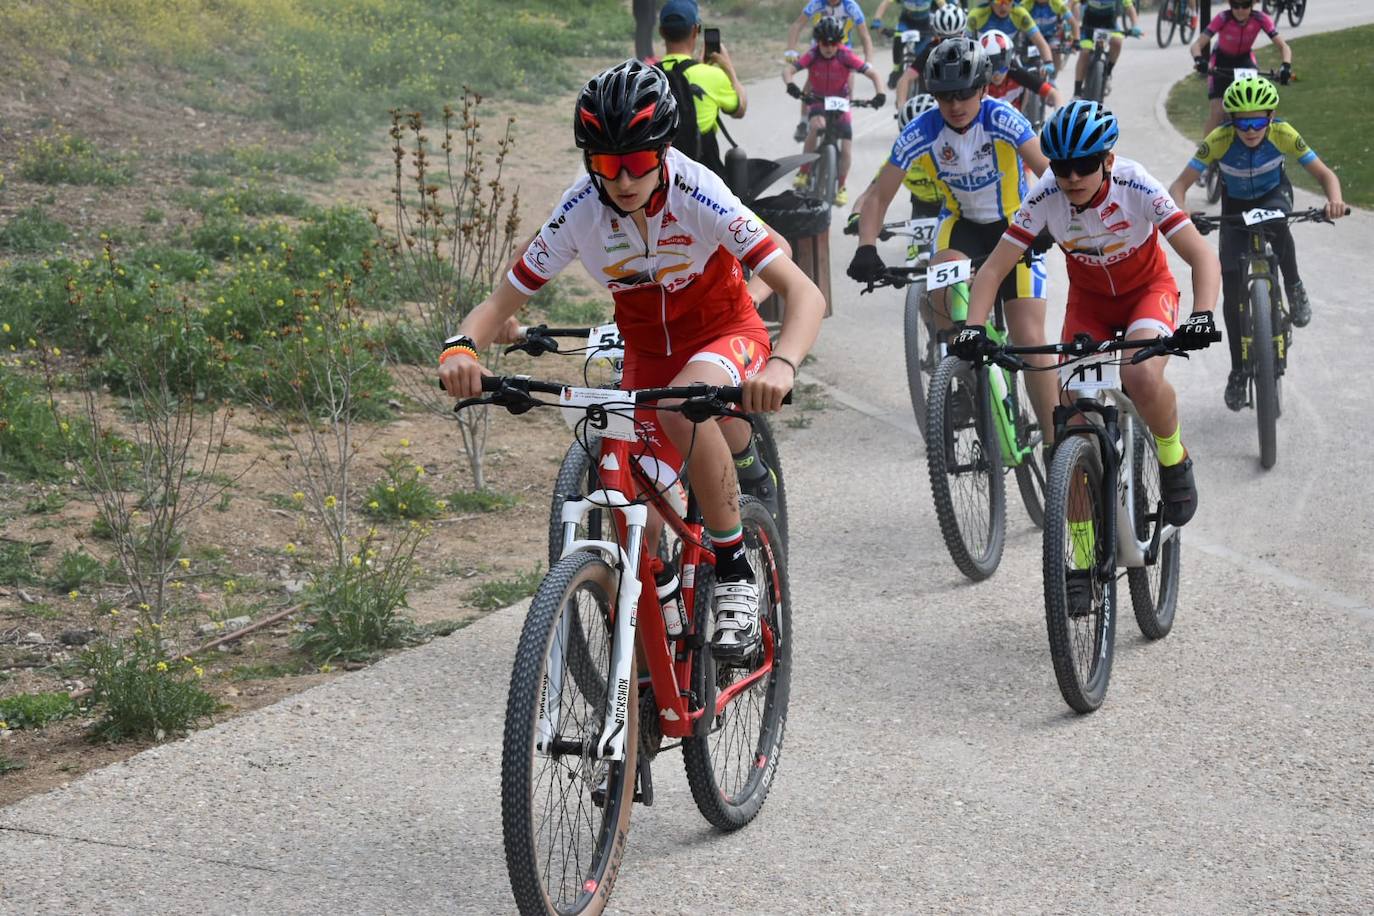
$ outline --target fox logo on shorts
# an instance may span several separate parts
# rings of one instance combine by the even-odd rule
[[[743,369],[747,369],[753,362],[756,356],[757,343],[743,336],[735,336],[730,342],[730,348],[733,356]]]

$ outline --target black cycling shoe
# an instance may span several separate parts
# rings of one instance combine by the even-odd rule
[[[900,68],[895,68],[888,75],[887,84],[888,90],[894,90],[900,77]]]
[[[800,143],[805,142],[808,132],[808,122],[804,120],[799,123],[794,131],[794,141]]]
[[[1308,325],[1312,317],[1311,306],[1304,285],[1300,282],[1286,289],[1286,293],[1289,303],[1291,323],[1296,327],[1304,327]]]
[[[1091,570],[1075,570],[1068,573],[1066,585],[1068,612],[1069,618],[1082,618],[1088,616],[1092,611],[1093,602],[1092,575]]]
[[[768,473],[750,481],[740,480],[740,490],[746,495],[753,497],[761,502],[776,522],[779,514],[779,505],[776,475],[771,468],[767,468]]]
[[[1232,411],[1238,412],[1246,406],[1248,393],[1249,375],[1242,370],[1234,370],[1229,374],[1224,393],[1225,406]]]
[[[1193,473],[1193,461],[1185,455],[1183,461],[1173,466],[1161,467],[1160,473],[1164,520],[1167,524],[1177,527],[1185,525],[1194,515],[1198,504],[1198,498]]]

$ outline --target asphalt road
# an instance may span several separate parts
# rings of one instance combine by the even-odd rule
[[[1230,414],[1220,401],[1227,365],[1222,349],[1169,369],[1182,397],[1184,439],[1197,461],[1202,510],[1186,531],[1180,618],[1168,639],[1149,646],[1123,618],[1110,694],[1098,714],[1076,718],[1060,701],[1048,659],[1041,602],[1039,537],[1013,498],[1007,555],[993,580],[971,586],[954,570],[939,539],[902,373],[898,295],[859,297],[842,274],[853,240],[833,239],[837,315],[827,322],[811,375],[830,386],[833,405],[784,444],[792,513],[796,664],[788,733],[776,785],[759,821],[732,836],[714,834],[696,812],[673,753],[658,759],[655,807],[636,810],[613,908],[622,913],[1255,912],[1366,913],[1374,909],[1374,670],[1374,504],[1366,480],[1374,463],[1359,442],[1374,380],[1360,328],[1374,271],[1357,240],[1374,238],[1374,217],[1364,212],[1336,226],[1299,226],[1295,233],[1316,319],[1297,336],[1286,384],[1278,467],[1260,471],[1252,414]],[[498,771],[505,690],[522,613],[511,608],[439,641],[0,811],[0,913],[211,912],[500,913],[512,910],[500,842]],[[1170,181],[1191,147],[1162,120],[1161,97],[1189,60],[1177,47],[1160,52],[1149,38],[1129,45],[1109,102],[1123,119],[1122,151]],[[740,136],[757,152],[789,133],[796,108],[773,79],[758,86]],[[871,175],[895,132],[887,113],[859,114],[856,176]],[[1367,0],[1315,2],[1300,34],[1374,19]],[[1053,277],[1062,304],[1062,265],[1055,255]]]

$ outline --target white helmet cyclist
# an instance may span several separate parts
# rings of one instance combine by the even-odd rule
[[[898,116],[899,126],[904,127],[911,121],[916,119],[926,112],[937,107],[936,99],[928,93],[920,93],[909,99],[900,111]]]
[[[963,9],[953,4],[948,4],[932,12],[930,21],[932,29],[936,36],[943,38],[956,36],[963,33],[967,26],[967,14]]]
[[[999,30],[993,29],[982,34],[979,40],[981,46],[989,62],[991,70],[995,73],[1009,68],[1013,51],[1013,43],[1007,35]]]

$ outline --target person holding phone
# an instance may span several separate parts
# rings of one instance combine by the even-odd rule
[[[747,97],[728,53],[721,43],[719,29],[707,29],[703,61],[695,59],[697,39],[702,30],[698,8],[694,0],[669,0],[660,13],[660,34],[664,39],[666,51],[658,65],[666,72],[681,72],[692,89],[695,123],[701,136],[698,160],[722,177],[724,170],[718,139],[721,112],[738,119],[744,116],[747,106]],[[683,113],[690,118],[693,113]]]

